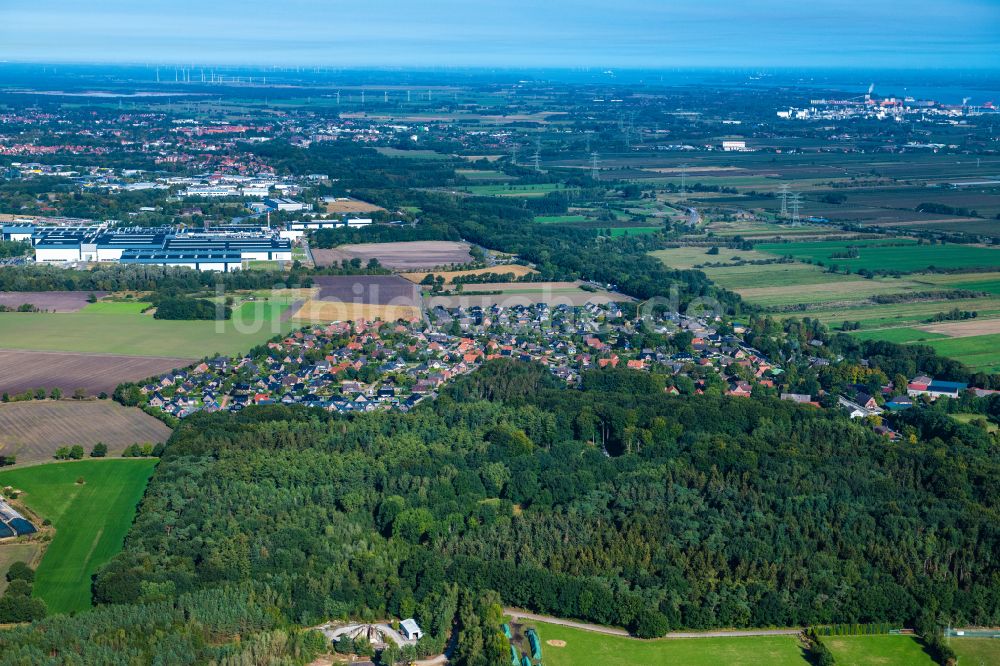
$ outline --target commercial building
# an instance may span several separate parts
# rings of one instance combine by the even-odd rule
[[[301,211],[306,209],[306,205],[301,202],[286,198],[269,197],[264,199],[264,203],[272,210],[278,211],[293,212]]]
[[[291,243],[268,229],[257,228],[196,231],[179,231],[171,227],[133,228],[109,228],[105,225],[83,227],[37,227],[31,237],[36,262],[49,263],[84,262],[113,262],[187,266],[201,270],[234,270],[244,261],[291,261]]]

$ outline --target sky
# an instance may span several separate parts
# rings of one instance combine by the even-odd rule
[[[264,65],[319,65],[333,67],[402,67],[806,68],[811,67],[1000,70],[1000,0],[517,0],[199,0],[123,0],[15,2],[0,0],[0,61]]]

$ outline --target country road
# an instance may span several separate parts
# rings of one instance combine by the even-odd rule
[[[622,629],[536,614],[512,608],[505,608],[504,613],[514,619],[523,619],[570,627],[592,632],[624,637],[631,637],[629,633]],[[708,638],[795,635],[801,633],[802,629],[791,628],[785,629],[722,630],[702,632],[673,632],[666,634],[663,638],[673,639],[686,638]]]

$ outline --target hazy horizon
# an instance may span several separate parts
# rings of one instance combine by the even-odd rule
[[[521,0],[498,3],[470,3],[453,0],[427,0],[419,4],[388,0],[359,4],[286,1],[277,12],[273,4],[224,0],[207,5],[189,0],[136,4],[115,0],[85,6],[63,0],[0,10],[0,60],[19,62],[129,63],[152,62],[198,62],[202,64],[354,67],[659,68],[855,68],[992,70],[1000,67],[1000,3],[983,0],[959,0],[949,3],[914,0],[903,9],[890,0],[849,0],[793,6],[774,0],[707,0],[695,5],[625,0],[616,3],[556,0],[540,5]]]

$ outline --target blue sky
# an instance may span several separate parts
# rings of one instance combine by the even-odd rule
[[[1000,69],[1000,0],[613,0],[310,0],[98,0],[91,2],[44,0],[40,2],[0,2],[0,44],[0,60],[48,62],[138,62],[219,64],[360,66],[647,67],[654,68],[689,67],[823,67]]]

